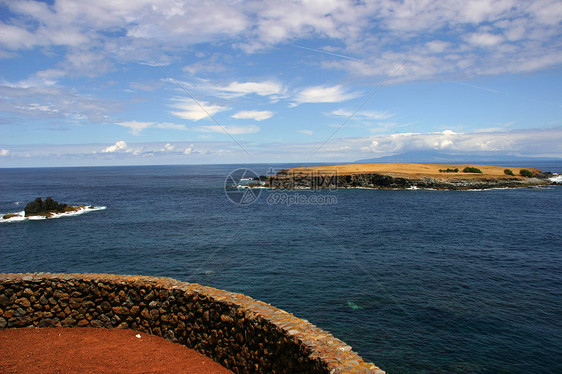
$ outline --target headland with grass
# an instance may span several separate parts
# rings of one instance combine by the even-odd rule
[[[273,188],[389,188],[405,189],[410,188],[458,189],[479,189],[529,187],[537,187],[555,184],[551,179],[554,175],[536,168],[510,167],[482,165],[454,164],[381,163],[370,163],[366,164],[350,164],[298,167],[282,170],[267,179],[266,186]]]

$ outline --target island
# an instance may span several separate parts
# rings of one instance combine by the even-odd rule
[[[554,174],[535,168],[511,167],[476,165],[469,165],[398,163],[369,163],[367,164],[349,164],[321,166],[296,167],[279,171],[276,175],[267,178],[264,186],[270,188],[297,189],[371,188],[382,189],[414,189],[418,188],[459,190],[500,188],[537,187],[556,184],[552,179]]]
[[[58,214],[77,212],[88,209],[96,209],[92,206],[87,207],[83,205],[73,206],[66,204],[62,204],[54,200],[50,196],[43,200],[39,197],[25,206],[23,217],[21,213],[15,213],[7,214],[2,217],[5,220],[24,217],[34,217],[38,216],[47,218],[51,218]]]
[[[73,206],[66,204],[61,204],[54,200],[50,197],[47,197],[44,202],[39,196],[34,201],[27,204],[24,210],[26,217],[35,216],[45,216],[48,218],[55,214],[60,213],[64,213],[75,212],[86,209],[94,209],[94,207],[92,206],[87,207],[83,205]]]

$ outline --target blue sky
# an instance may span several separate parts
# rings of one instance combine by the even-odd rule
[[[282,162],[343,162],[421,150],[437,150],[449,153],[562,157],[562,3],[557,0],[367,1],[157,1],[71,0],[42,2],[19,0],[0,2],[0,167],[40,166]]]

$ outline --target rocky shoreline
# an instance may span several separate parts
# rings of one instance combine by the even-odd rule
[[[314,167],[283,169],[275,175],[267,178],[264,187],[279,189],[326,189],[349,188],[398,189],[414,189],[418,188],[427,189],[462,190],[480,189],[529,187],[535,188],[558,184],[549,179],[556,175],[549,172],[543,172],[538,169],[530,168],[532,177],[525,177],[518,175],[496,175],[472,173],[444,173],[441,168],[442,175],[418,173],[404,173],[399,170],[388,172],[363,172],[359,166],[357,171],[344,173],[338,172],[339,165],[334,165],[330,171],[328,166],[318,170]]]

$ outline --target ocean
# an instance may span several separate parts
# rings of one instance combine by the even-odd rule
[[[225,182],[234,169],[249,169],[260,175],[292,165],[211,165],[0,169],[0,214],[21,212],[28,201],[49,196],[62,203],[92,205],[99,209],[84,214],[53,219],[0,222],[0,273],[30,272],[115,273],[170,277],[246,294],[301,317],[341,338],[363,357],[391,373],[562,373],[562,187],[462,191],[341,189],[310,191],[273,191],[262,189],[225,192]],[[533,166],[562,174],[561,164],[544,162]]]

